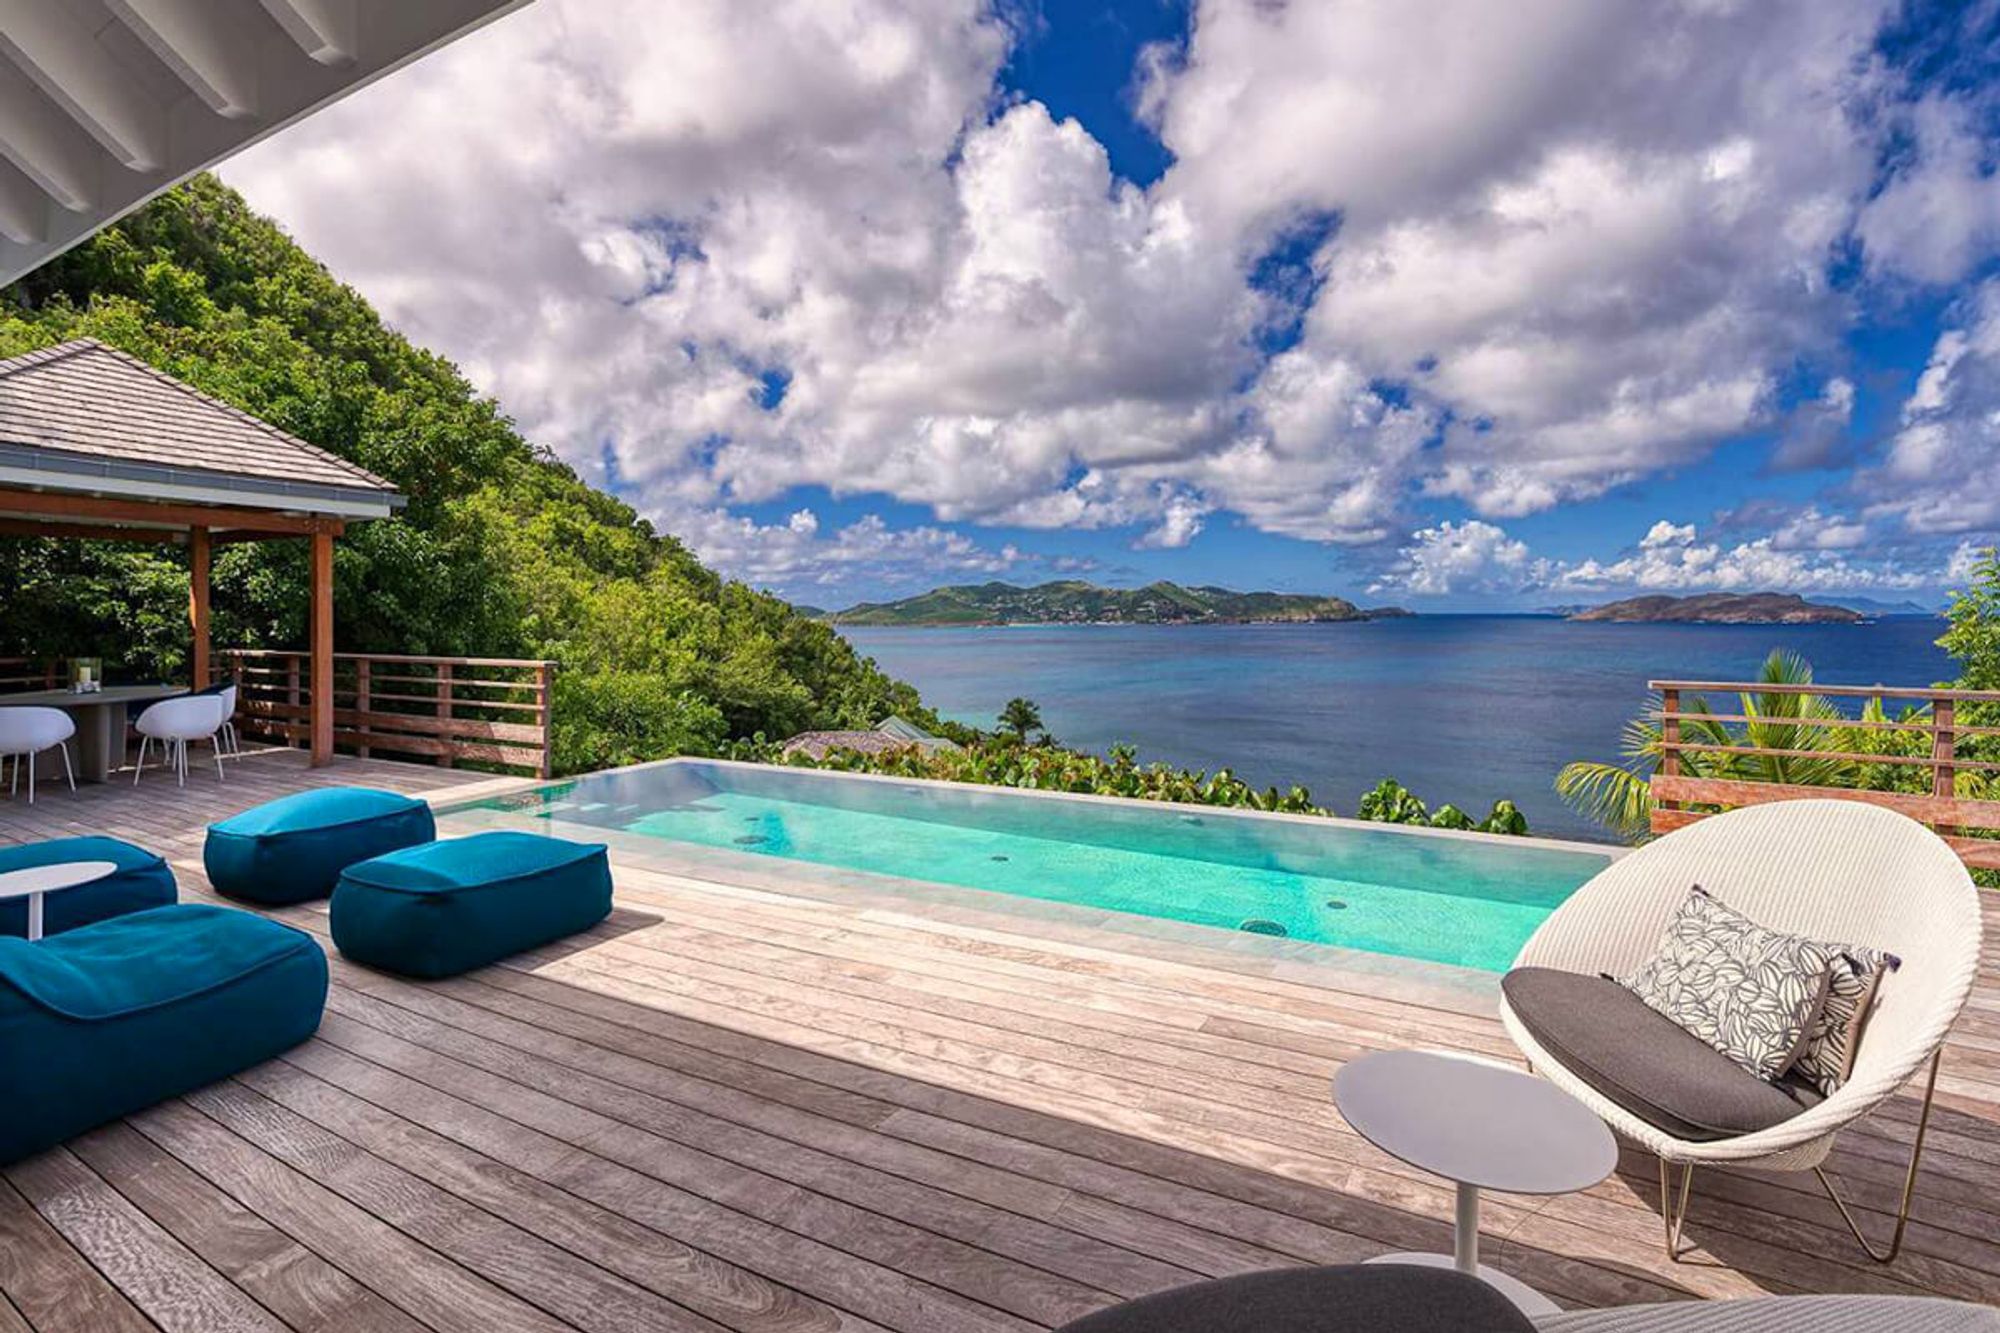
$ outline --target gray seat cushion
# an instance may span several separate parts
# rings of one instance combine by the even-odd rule
[[[1486,1283],[1451,1270],[1396,1264],[1294,1269],[1248,1274],[1192,1285],[1132,1301],[1094,1314],[1066,1326],[1059,1333],[1535,1333],[1534,1324]]]
[[[1822,1098],[1815,1088],[1794,1079],[1766,1082],[1655,1011],[1620,984],[1607,978],[1533,967],[1513,969],[1501,981],[1507,1003],[1538,1044],[1578,1078],[1616,1104],[1670,1135],[1691,1142],[1712,1141],[1751,1133],[1785,1121]]]

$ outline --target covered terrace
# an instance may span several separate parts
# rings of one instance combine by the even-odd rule
[[[404,502],[389,482],[93,339],[81,339],[0,361],[0,535],[184,544],[189,554],[190,675],[195,689],[208,684],[213,670],[209,607],[211,558],[218,543],[298,539],[310,543],[309,749],[314,766],[330,761],[334,745],[334,543],[349,523],[390,517]],[[122,759],[124,696],[114,690],[99,700],[58,690],[6,696],[7,704],[44,703],[77,709],[84,776],[99,778]]]

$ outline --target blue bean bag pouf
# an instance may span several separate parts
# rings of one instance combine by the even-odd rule
[[[590,927],[610,913],[612,886],[605,846],[500,830],[413,847],[350,866],[342,876],[330,906],[331,935],[342,953],[358,962],[407,975],[430,978],[454,975]]]
[[[0,873],[77,861],[106,861],[118,866],[117,871],[100,880],[44,895],[44,936],[52,935],[109,918],[175,903],[178,889],[173,871],[160,856],[132,844],[108,837],[91,836],[55,839],[0,849]],[[27,915],[26,898],[0,899],[0,936],[26,937]]]
[[[360,787],[331,787],[290,795],[244,811],[209,827],[204,850],[204,865],[211,884],[224,896],[264,904],[289,904],[330,895],[345,868],[357,862],[435,839],[435,822],[426,802],[392,792]]]
[[[318,1026],[327,991],[327,957],[311,936],[252,913],[206,904],[176,904],[96,923],[36,942],[0,937],[0,1164],[33,1154],[100,1124],[216,1081],[279,1054],[310,1036]]]

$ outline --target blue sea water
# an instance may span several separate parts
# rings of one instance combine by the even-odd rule
[[[1951,677],[1953,662],[1933,644],[1943,623],[1930,617],[1893,617],[1865,625],[1745,626],[1586,623],[1523,616],[1421,616],[1362,623],[1288,626],[1087,626],[950,629],[843,628],[842,633],[886,670],[919,686],[927,702],[954,719],[990,727],[1002,704],[1018,694],[1035,699],[1049,728],[1065,744],[1092,751],[1131,741],[1144,757],[1207,770],[1226,766],[1257,785],[1300,783],[1342,813],[1352,813],[1363,791],[1391,775],[1434,805],[1450,801],[1478,816],[1501,796],[1517,801],[1538,833],[1600,839],[1604,833],[1568,809],[1552,790],[1555,774],[1570,759],[1616,759],[1623,722],[1645,705],[1648,679],[1746,679],[1774,647],[1805,655],[1823,684],[1924,685]]]

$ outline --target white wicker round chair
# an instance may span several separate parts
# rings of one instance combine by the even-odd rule
[[[1701,820],[1623,857],[1578,890],[1536,931],[1515,964],[1624,977],[1657,950],[1669,918],[1697,883],[1760,924],[1830,942],[1874,946],[1899,956],[1903,965],[1884,979],[1862,1033],[1849,1079],[1822,1102],[1775,1126],[1718,1142],[1687,1141],[1670,1136],[1603,1096],[1542,1049],[1503,999],[1499,1011],[1510,1036],[1538,1072],[1591,1108],[1614,1130],[1657,1155],[1669,1255],[1678,1258],[1693,1171],[1700,1164],[1736,1163],[1774,1170],[1813,1170],[1861,1245],[1879,1262],[1894,1260],[1906,1229],[1943,1041],[1969,996],[1983,938],[1979,892],[1955,852],[1924,826],[1896,812],[1854,801],[1817,799],[1766,803]],[[1871,1246],[1822,1167],[1838,1132],[1883,1103],[1928,1063],[1929,1072],[1894,1235],[1886,1251]],[[1671,1187],[1671,1166],[1683,1168],[1677,1191]]]

